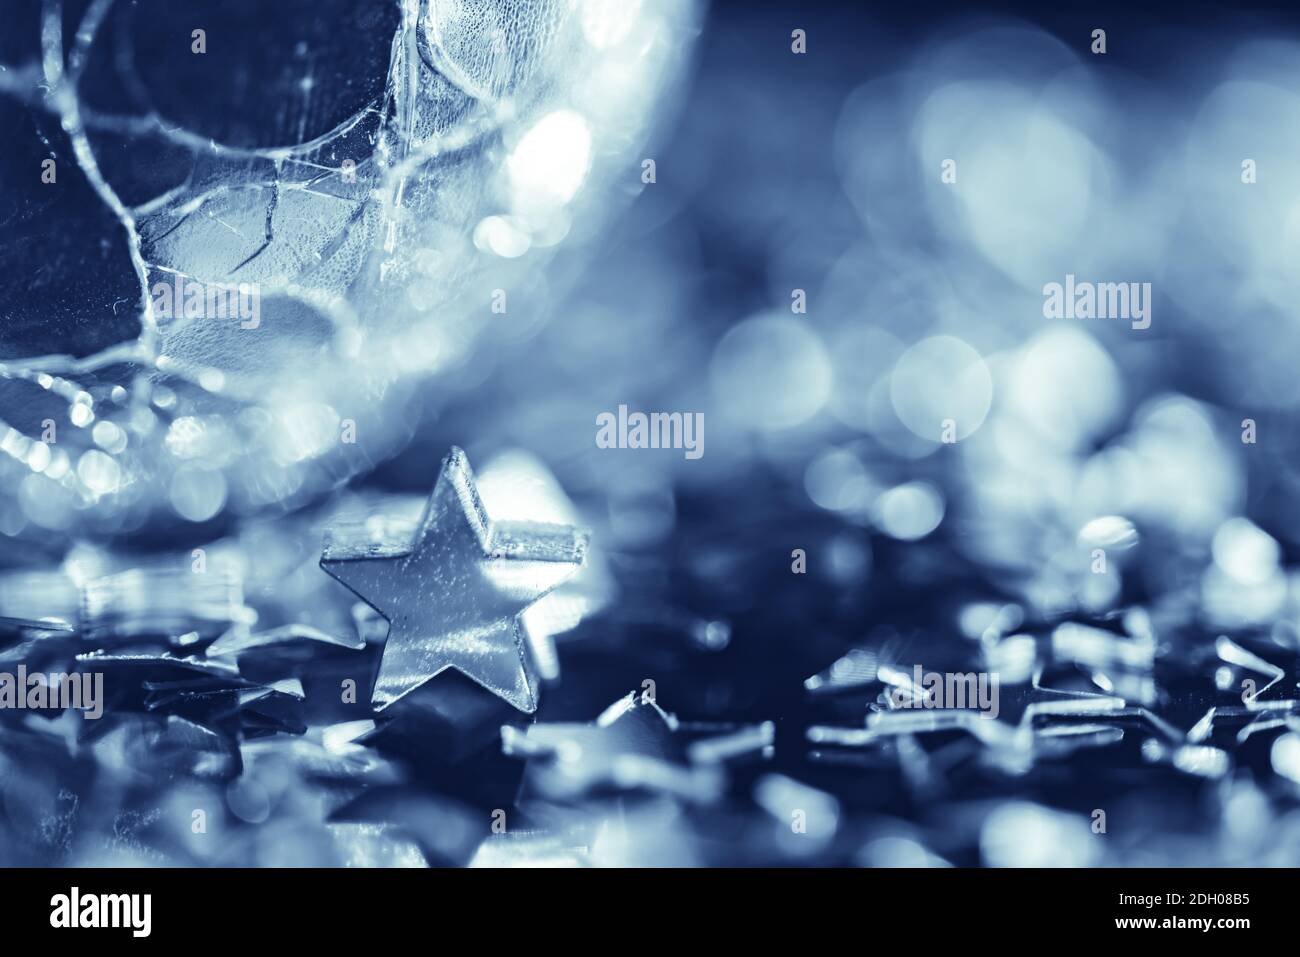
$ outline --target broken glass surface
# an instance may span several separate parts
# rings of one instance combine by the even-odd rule
[[[17,0],[0,39],[0,125],[7,133],[0,168],[0,457],[0,532],[33,534],[130,531],[162,519],[204,522],[222,513],[297,503],[390,455],[411,435],[410,381],[456,371],[494,320],[538,322],[563,271],[550,266],[556,248],[581,246],[635,173],[627,164],[650,131],[683,57],[696,9],[688,0],[643,5],[602,0],[285,0],[279,3],[147,0]]]

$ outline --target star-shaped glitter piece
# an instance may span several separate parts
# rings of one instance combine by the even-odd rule
[[[537,690],[518,621],[521,613],[577,571],[584,559],[590,533],[570,526],[525,522],[491,523],[480,500],[465,452],[454,447],[445,460],[431,497],[410,541],[399,543],[377,542],[364,534],[332,532],[326,542],[320,566],[388,620],[390,627],[371,701],[379,711],[448,668],[454,668],[521,711],[531,713],[537,709]]]

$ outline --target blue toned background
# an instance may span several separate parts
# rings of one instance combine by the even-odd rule
[[[426,174],[442,191],[420,214],[443,228],[413,235],[408,287],[348,286],[362,335],[336,366],[294,337],[259,395],[227,397],[181,417],[162,408],[158,460],[74,506],[33,490],[29,448],[4,478],[1,602],[7,663],[119,647],[167,657],[146,677],[108,673],[112,707],[95,729],[4,713],[0,859],[11,863],[990,866],[1295,865],[1300,858],[1296,492],[1300,259],[1300,17],[1285,8],[1012,6],[721,3],[677,10],[644,34],[587,28],[610,87],[585,103],[593,159],[573,208],[517,243],[527,197],[493,193],[517,131]],[[544,683],[536,717],[521,716],[456,674],[440,674],[393,711],[374,712],[365,698],[384,646],[385,624],[318,569],[322,534],[342,521],[407,522],[417,515],[450,445],[466,449],[490,515],[589,525],[594,541],[586,569],[526,619],[528,647]],[[1045,318],[1044,286],[1079,282],[1151,284],[1149,329],[1123,319]],[[620,409],[703,415],[703,451],[599,447],[597,417]],[[918,707],[917,669],[996,680],[998,716]],[[170,670],[185,655],[233,662],[259,695],[206,671],[203,701]],[[534,155],[565,175],[583,139],[571,124]],[[264,472],[237,431],[259,416],[278,424]],[[223,577],[199,588],[185,574],[198,547]],[[36,327],[54,338],[9,359],[60,351],[78,327]],[[35,407],[15,391],[0,399],[30,414],[14,431],[33,435]],[[113,367],[89,388],[96,397],[136,374]],[[336,425],[356,417],[358,445],[334,448]],[[338,702],[339,681],[359,678],[361,702]],[[635,36],[647,60],[600,42]],[[75,629],[52,637],[32,622],[51,616]],[[504,314],[483,306],[498,286],[511,292]],[[54,224],[95,208],[86,192]],[[7,390],[36,388],[2,368]]]

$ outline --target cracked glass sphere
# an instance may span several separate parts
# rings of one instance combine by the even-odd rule
[[[640,186],[636,161],[681,67],[697,13],[691,0],[279,0],[274,4],[245,0],[15,0],[0,38],[0,126],[8,133],[0,167],[0,534],[22,537],[111,534],[301,503],[399,449],[414,421],[403,405],[415,386],[461,368],[500,318],[536,323],[563,274],[553,252],[590,241],[610,207]]]

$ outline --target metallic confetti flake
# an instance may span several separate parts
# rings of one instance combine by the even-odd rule
[[[589,535],[572,527],[518,522],[491,523],[480,501],[468,461],[461,450],[454,448],[444,461],[438,481],[412,540],[402,544],[332,537],[326,544],[320,566],[390,620],[390,630],[372,700],[381,710],[447,668],[455,668],[522,711],[533,713],[537,706],[537,687],[530,674],[517,616],[574,573],[583,561]]]

